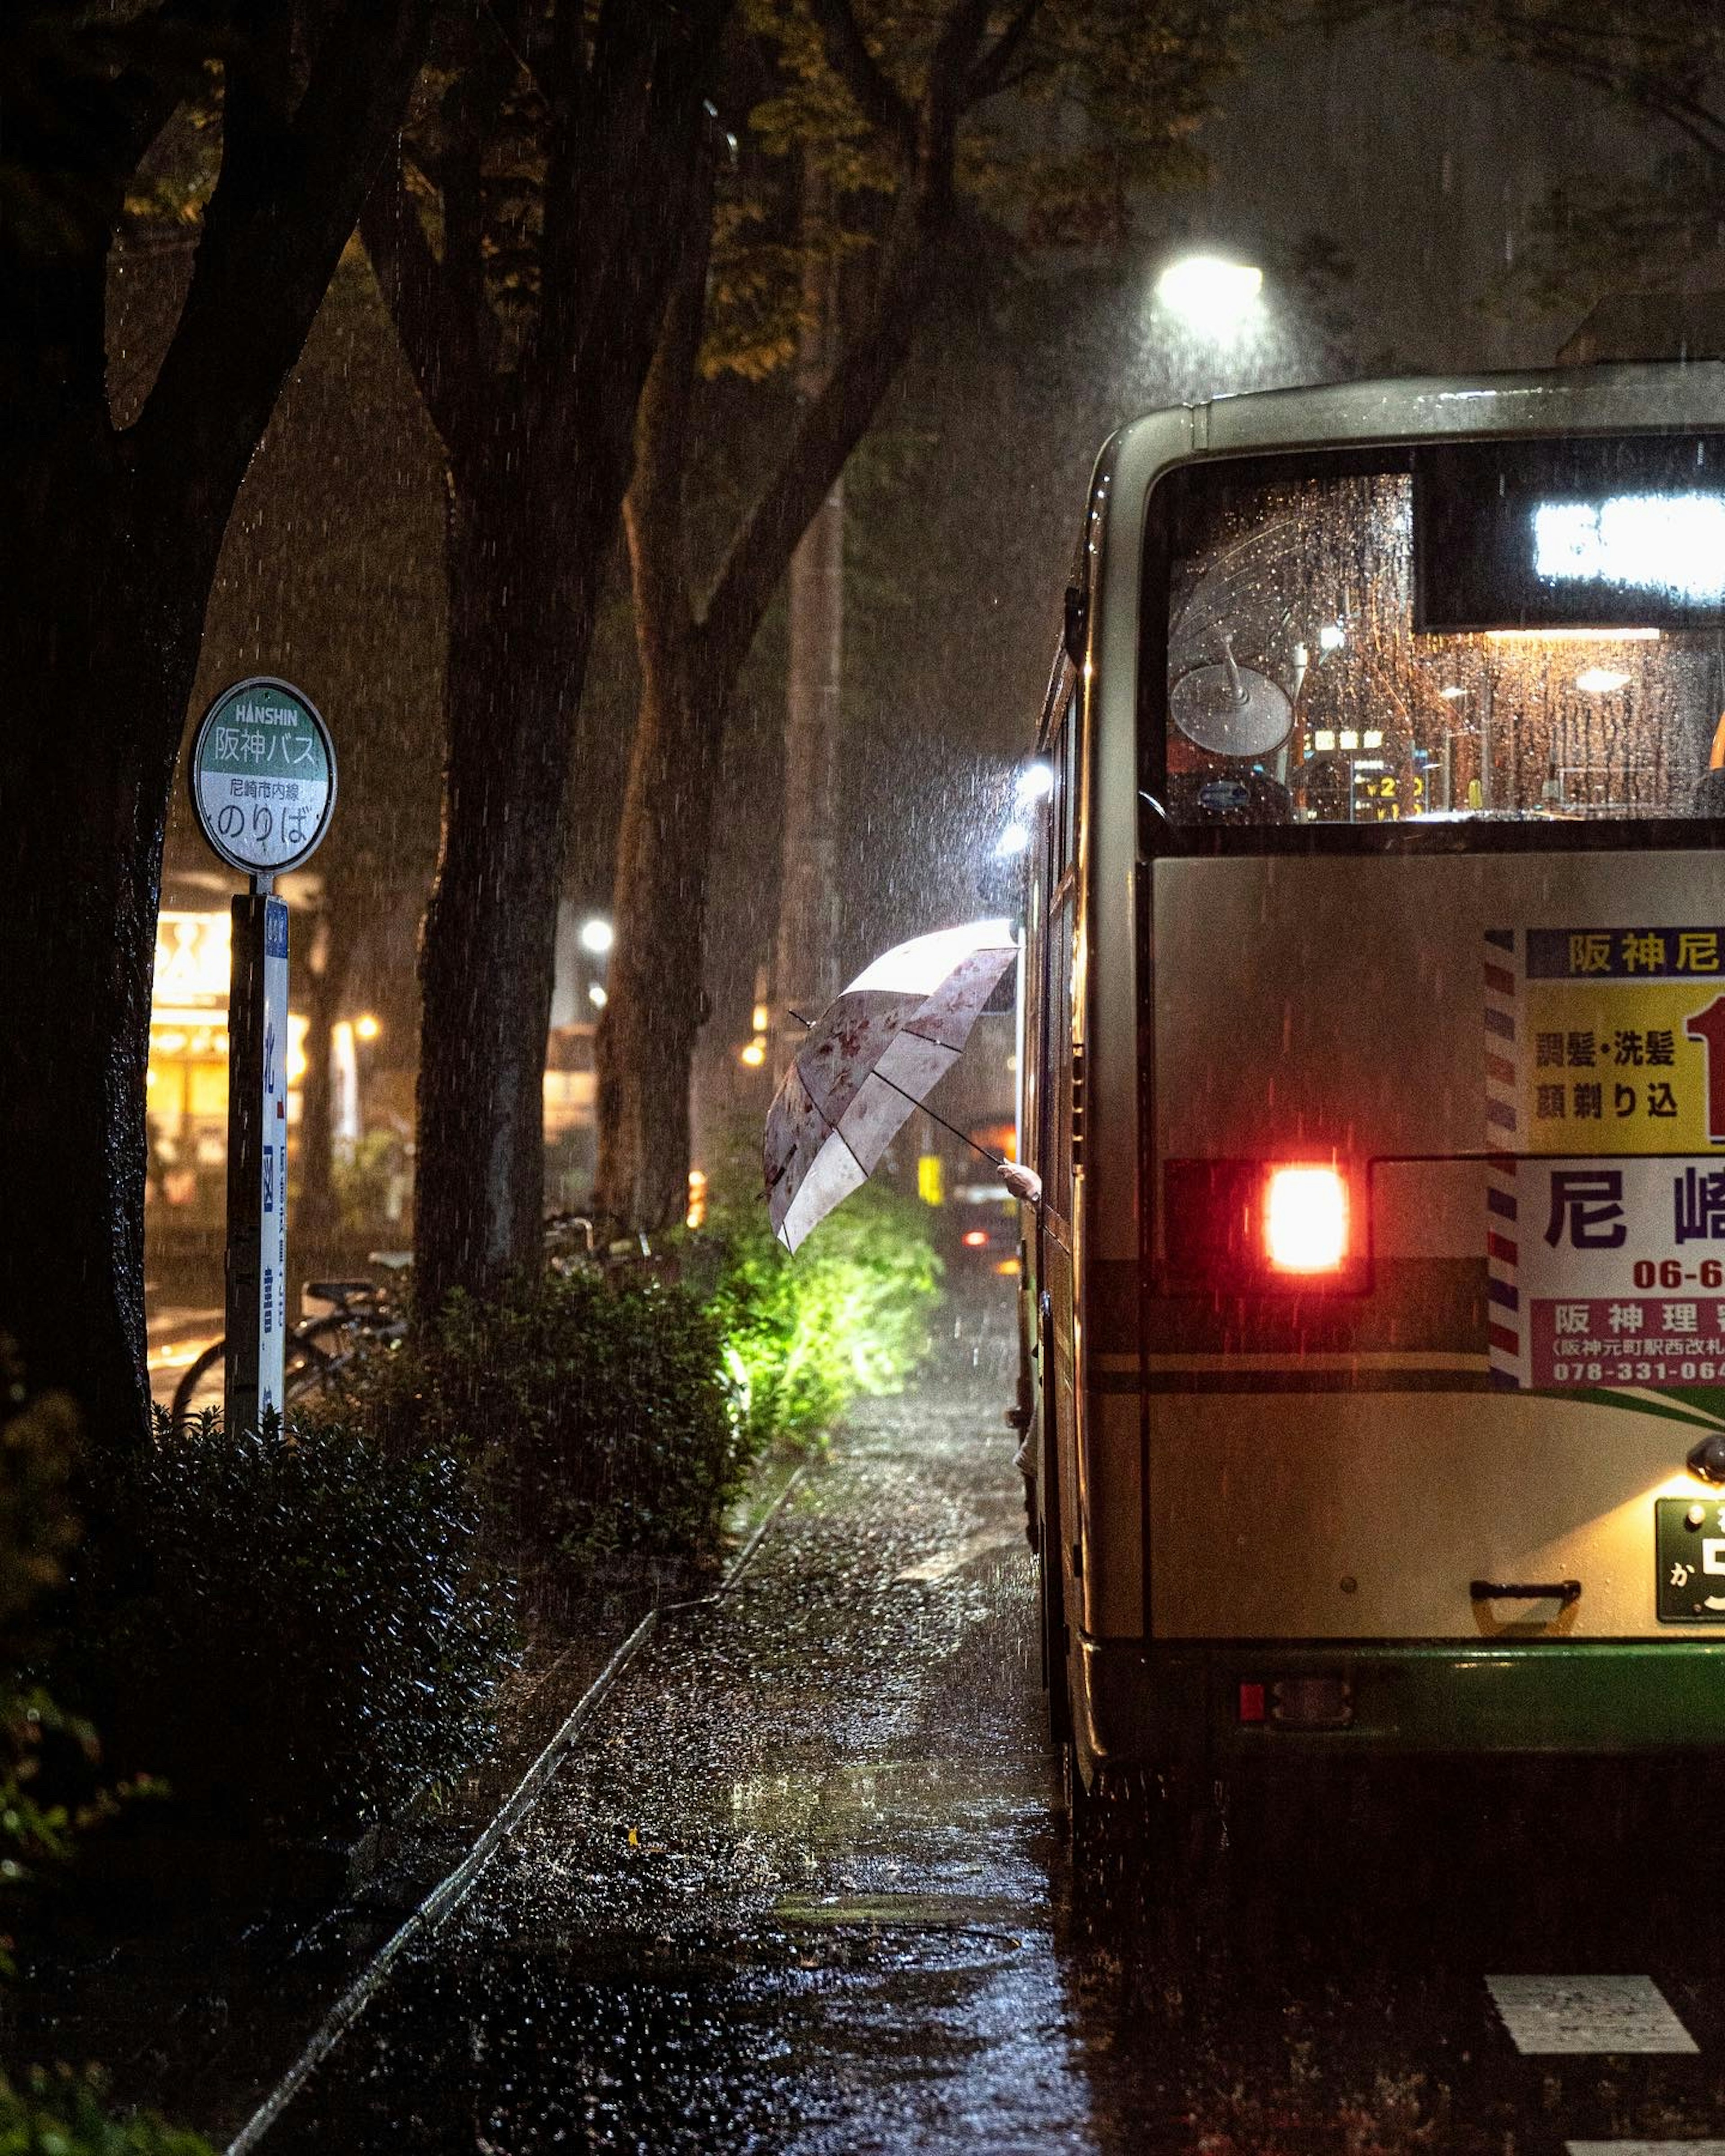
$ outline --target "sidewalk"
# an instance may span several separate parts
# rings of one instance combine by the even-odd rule
[[[614,1578],[598,1586],[557,1632],[544,1631],[501,1696],[498,1742],[490,1757],[444,1801],[390,1825],[356,1852],[349,1887],[291,1901],[257,1890],[218,1900],[193,1876],[176,1902],[153,1902],[95,1892],[49,1908],[44,1938],[10,2000],[9,2054],[17,2058],[100,2060],[110,2073],[116,2103],[146,2106],[224,2144],[244,2126],[375,1958],[482,1841],[547,1748],[554,1748],[608,1662],[669,1593],[645,1567],[635,1584]],[[769,1513],[796,1469],[783,1457],[762,1461],[725,1538],[733,1560]],[[340,1851],[307,1850],[308,1870],[338,1869]]]

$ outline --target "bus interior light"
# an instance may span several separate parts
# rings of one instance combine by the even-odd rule
[[[1264,1197],[1265,1248],[1271,1268],[1281,1272],[1312,1275],[1338,1272],[1349,1254],[1348,1193],[1347,1178],[1333,1166],[1276,1166],[1268,1171]]]

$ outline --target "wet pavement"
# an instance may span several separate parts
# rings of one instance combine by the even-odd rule
[[[264,2140],[267,2151],[1096,2151],[1276,2156],[1276,2152],[1661,2150],[1725,2156],[1725,1964],[1714,1876],[1721,1785],[1613,1768],[1501,1776],[1436,1768],[1204,1806],[1173,1839],[1073,1858],[1042,1733],[1031,1571],[999,1409],[1010,1389],[1007,1312],[963,1315],[936,1373],[906,1399],[870,1404],[791,1497],[733,1592],[665,1618],[536,1808],[431,1943],[413,1953]]]
[[[160,1406],[167,1407],[185,1371],[223,1333],[224,1312],[220,1307],[166,1301],[157,1304],[152,1301],[149,1311],[147,1364],[152,1396]],[[194,1404],[219,1404],[221,1397],[220,1369],[212,1373],[212,1383]]]

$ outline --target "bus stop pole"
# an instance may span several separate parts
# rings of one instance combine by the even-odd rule
[[[273,895],[273,875],[257,874],[249,893],[232,901],[227,1188],[225,1421],[230,1433],[259,1429],[282,1411],[285,1322],[288,918],[285,904]]]

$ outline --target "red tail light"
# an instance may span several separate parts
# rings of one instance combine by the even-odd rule
[[[1332,1166],[1276,1166],[1267,1173],[1264,1197],[1265,1247],[1270,1266],[1280,1273],[1306,1276],[1339,1273],[1347,1260],[1349,1245],[1349,1204],[1347,1178]]]
[[[1368,1285],[1368,1245],[1365,1176],[1345,1163],[1185,1160],[1165,1163],[1163,1242],[1169,1289],[1279,1295],[1361,1292]]]

